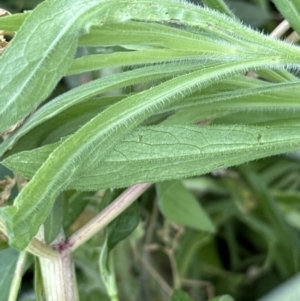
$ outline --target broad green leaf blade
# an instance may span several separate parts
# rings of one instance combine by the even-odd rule
[[[214,233],[216,229],[209,217],[195,197],[183,186],[181,182],[177,181],[172,181],[170,182],[164,182],[157,184],[158,203],[160,210],[165,217],[170,220],[179,224],[199,230],[207,232]]]
[[[168,300],[171,301],[194,301],[187,293],[181,290],[174,290],[174,291],[170,299]]]
[[[291,25],[295,31],[299,34],[300,34],[300,21],[299,23],[300,17],[300,4],[299,0],[291,0],[287,1],[277,0],[273,0],[277,8],[283,16]]]
[[[9,298],[9,294],[14,275],[15,270],[16,266],[19,256],[20,252],[16,251],[15,249],[9,248],[8,249],[2,250],[0,252],[0,269],[1,273],[0,282],[0,301],[7,301]]]
[[[299,127],[268,127],[233,125],[226,126],[162,126],[138,128],[124,138],[122,142],[113,148],[109,154],[102,159],[95,160],[98,155],[98,150],[94,153],[86,163],[90,168],[78,168],[78,179],[74,179],[68,187],[82,190],[96,190],[109,187],[124,187],[141,182],[151,182],[183,178],[206,173],[219,169],[239,164],[267,156],[278,154],[298,149],[300,144]],[[31,179],[55,148],[61,144],[57,143],[27,152],[22,152],[7,158],[4,162],[8,167]]]
[[[127,237],[137,226],[139,222],[140,218],[138,208],[138,204],[135,202],[123,212],[114,220],[107,226],[107,252],[109,252],[113,249],[116,244]]]
[[[69,66],[75,53],[77,34],[67,34],[70,26],[74,22],[73,18],[66,18],[64,13],[57,14],[57,10],[52,8],[53,1],[45,1],[34,10],[25,21],[21,27],[18,33],[0,59],[0,69],[1,79],[0,83],[1,99],[1,107],[0,114],[1,120],[0,131],[4,130],[26,116],[32,110],[36,108],[38,104],[42,102],[54,88],[59,78],[61,78]],[[56,32],[53,24],[60,26],[60,32]],[[57,6],[58,12],[64,7]],[[73,15],[76,19],[78,13]],[[39,39],[43,36],[43,42]],[[41,24],[40,20],[45,20]]]

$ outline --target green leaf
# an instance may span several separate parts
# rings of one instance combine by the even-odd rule
[[[56,115],[52,118],[48,120],[38,127],[36,127],[19,140],[10,153],[16,153],[23,150],[32,149],[36,147],[59,141],[60,141],[62,137],[67,136],[73,133],[90,120],[106,108],[124,98],[124,96],[115,96],[113,97],[109,97],[93,98],[82,103],[75,105]]]
[[[276,248],[276,253],[281,255],[276,263],[284,278],[285,277],[291,277],[295,273],[297,268],[300,264],[299,258],[300,252],[300,240],[297,231],[288,224],[282,212],[281,212],[275,199],[268,190],[266,184],[260,176],[254,172],[250,164],[247,168],[243,167],[239,168],[245,178],[259,200],[260,200],[259,205],[263,210],[276,236],[277,241]],[[283,255],[285,259],[282,261]]]
[[[153,63],[164,62],[170,62],[178,60],[194,60],[199,63],[200,59],[199,58],[200,52],[187,52],[172,50],[148,50],[146,51],[117,52],[110,54],[96,54],[83,57],[75,60],[68,71],[68,75],[90,71],[100,69],[109,66],[109,67],[122,66],[130,66]],[[210,58],[210,56],[202,54],[201,59]],[[221,61],[220,53],[219,58]],[[207,50],[203,50],[204,52]]]
[[[15,14],[3,17],[0,18],[0,26],[1,30],[6,31],[18,31],[20,27],[28,16],[30,15],[30,12],[28,10],[27,12],[19,14]]]
[[[217,10],[231,17],[234,17],[234,15],[226,3],[222,0],[202,0],[203,3],[209,7]]]
[[[207,173],[219,169],[239,164],[267,156],[278,154],[298,149],[300,140],[299,127],[284,127],[280,126],[276,127],[232,125],[220,126],[159,126],[138,128],[124,138],[122,142],[112,149],[109,154],[102,159],[98,157],[98,149],[86,162],[87,168],[78,168],[78,178],[73,180],[67,187],[82,190],[94,190],[111,187],[125,187],[140,182],[151,182],[176,179]],[[57,143],[31,151],[22,152],[7,158],[3,163],[16,172],[31,178],[47,159],[50,153],[61,144]]]
[[[221,66],[212,64],[204,70],[197,71],[175,78],[144,92],[131,96],[102,112],[61,144],[49,157],[33,178],[17,197],[13,206],[0,209],[0,215],[4,220],[11,245],[21,249],[26,247],[50,212],[54,201],[59,192],[63,190],[77,177],[78,169],[82,166],[88,170],[89,166],[85,162],[95,153],[95,149],[101,145],[100,151],[97,155],[98,160],[108,152],[122,137],[148,117],[166,107],[178,98],[178,93],[191,92],[200,85],[204,86],[223,76],[243,70],[247,67],[260,66],[272,61],[272,56],[268,58],[256,61],[251,60],[247,61],[230,63]],[[30,220],[30,228],[27,227]],[[275,65],[279,64],[275,60]],[[48,181],[50,177],[52,181]],[[38,210],[40,214],[36,214]]]
[[[63,221],[64,217],[64,201],[62,195],[59,195],[56,200],[54,204],[53,208],[49,215],[45,221],[44,226],[44,238],[46,243],[49,244],[57,237],[62,228]]]
[[[297,0],[281,1],[283,0],[273,0],[277,8],[283,16],[291,25],[295,31],[299,34],[300,34],[300,21],[299,23],[300,17],[300,2]]]
[[[234,300],[231,296],[227,295],[221,295],[223,296],[218,296],[208,300],[209,301],[234,301]]]
[[[22,25],[18,33],[0,59],[0,69],[1,79],[0,84],[1,96],[1,112],[0,110],[1,122],[0,131],[4,130],[25,116],[47,97],[70,64],[75,52],[77,35],[68,33],[70,25],[74,22],[74,18],[65,18],[64,13],[56,14],[65,6],[57,6],[57,10],[53,9],[52,5],[56,1],[45,1],[34,10],[26,19]],[[60,27],[60,32],[56,32],[53,23]],[[75,20],[78,13],[82,10],[77,10],[77,14],[74,14]],[[38,40],[43,36],[43,44]],[[45,36],[44,32],[49,32]],[[39,22],[43,19],[43,23]]]
[[[117,301],[119,300],[118,295],[118,289],[116,281],[116,277],[114,267],[114,260],[113,256],[109,252],[107,242],[108,237],[107,235],[105,241],[100,251],[99,262],[98,260],[99,266],[100,274],[108,295],[111,301]]]
[[[36,256],[34,266],[34,289],[35,293],[36,301],[44,301],[45,292],[44,291],[42,275],[41,270],[39,259]]]
[[[171,4],[165,0],[153,5],[152,1],[143,1],[137,5],[131,1],[119,2],[100,0],[92,0],[85,4],[78,0],[66,0],[62,1],[54,0],[47,0],[38,6],[23,23],[18,34],[1,57],[0,72],[1,76],[0,87],[2,94],[0,106],[1,125],[0,130],[4,130],[26,116],[42,102],[50,93],[69,66],[76,49],[78,35],[88,29],[91,24],[102,17],[102,22],[112,20],[122,22],[132,19],[159,22],[165,21],[172,22],[177,19],[184,24],[202,27],[208,31],[212,31],[215,35],[228,41],[235,41],[235,45],[244,46],[245,51],[249,52],[250,48],[256,53],[263,55],[267,50],[270,55],[283,52],[294,64],[299,56],[299,49],[291,45],[270,39],[239,24],[236,20],[230,19],[214,11],[207,10],[179,1]],[[210,49],[219,49],[221,40],[210,39],[211,44],[214,40],[216,46]],[[223,25],[222,29],[218,26],[221,21]],[[245,41],[235,36],[241,35]],[[182,14],[186,10],[190,14]],[[17,60],[15,54],[20,54]],[[104,14],[107,10],[111,14]],[[225,32],[223,27],[228,28]],[[40,39],[43,35],[42,44]],[[223,44],[222,48],[227,46]]]
[[[67,203],[64,216],[63,223],[64,228],[66,233],[69,228],[76,220],[83,211],[85,207],[86,207],[88,203],[87,201],[92,197],[93,197],[94,193],[88,192],[69,191],[65,191],[64,193],[63,191],[64,198],[66,199]]]
[[[237,17],[242,21],[251,26],[254,27],[260,28],[261,27],[269,21],[271,20],[272,16],[273,15],[266,10],[264,10],[253,3],[242,1],[230,0],[232,1],[227,1],[228,5],[234,8],[234,12]]]
[[[0,269],[1,273],[0,282],[0,301],[7,301],[9,298],[10,289],[13,279],[16,266],[19,256],[20,252],[16,251],[15,249],[9,248],[8,249],[2,250],[0,252]]]
[[[122,240],[128,236],[137,226],[140,220],[138,208],[138,204],[135,202],[118,216],[118,217],[109,224],[107,228],[107,251],[110,252],[118,242]]]
[[[172,75],[185,73],[189,70],[200,68],[200,67],[194,64],[189,66],[187,71],[187,65],[169,65],[164,67],[163,69],[158,66],[147,67],[110,76],[93,81],[79,87],[75,88],[68,92],[55,98],[51,102],[44,106],[36,112],[25,122],[21,128],[6,140],[0,144],[0,154],[2,154],[16,143],[17,140],[38,125],[48,120],[55,115],[58,120],[64,116],[63,112],[73,106],[77,105],[86,100],[99,94],[110,90],[111,89],[123,87],[128,85],[132,85],[146,81],[150,81],[163,78]],[[51,129],[53,126],[52,121],[49,121]],[[56,116],[61,113],[62,113],[60,116]]]
[[[241,47],[246,47],[246,52],[253,51],[250,58],[217,64],[208,62],[202,70],[177,77],[149,90],[129,97],[101,113],[66,140],[52,153],[33,178],[18,196],[13,206],[1,209],[0,214],[5,221],[11,245],[17,248],[24,248],[36,233],[52,209],[53,203],[59,192],[67,188],[83,169],[89,170],[90,166],[86,165],[86,161],[98,150],[97,160],[101,160],[128,133],[144,120],[152,115],[165,109],[173,102],[177,101],[179,95],[192,92],[199,88],[220,80],[226,76],[249,70],[261,68],[294,66],[299,56],[299,49],[294,46],[268,38],[243,26],[239,23],[216,12],[179,1],[170,2],[165,0],[153,4],[150,0],[142,1],[138,6],[130,1],[122,3],[116,7],[112,1],[102,2],[100,7],[98,0],[91,1],[84,7],[80,7],[79,0],[73,1],[49,0],[38,6],[39,11],[44,13],[51,4],[51,12],[55,14],[55,21],[47,19],[55,29],[49,31],[48,23],[44,22],[40,29],[35,18],[42,19],[38,12],[33,18],[34,12],[25,22],[19,32],[30,26],[38,26],[38,30],[30,40],[31,44],[26,49],[27,56],[23,54],[22,59],[35,58],[29,53],[34,45],[38,45],[44,29],[51,33],[47,37],[46,50],[44,54],[39,53],[36,61],[26,67],[25,78],[34,80],[30,86],[44,87],[40,83],[41,79],[36,71],[42,70],[41,65],[46,66],[54,56],[65,52],[77,37],[81,26],[85,25],[85,16],[93,21],[96,15],[110,8],[110,14],[106,14],[104,21],[125,21],[130,19],[173,22],[174,19],[191,26],[197,26],[208,32],[207,36],[215,36],[210,40],[234,42]],[[13,97],[12,101],[6,102],[3,107],[6,120],[11,124],[14,120],[10,114],[6,114],[7,105],[12,104],[11,112],[18,112],[13,107],[24,108],[28,112],[34,107],[32,100],[37,104],[41,99],[38,88],[33,95],[29,90],[22,90],[24,86],[24,80],[14,72],[15,76],[13,80],[9,85],[16,86],[22,91],[6,87],[5,91]],[[61,76],[52,71],[48,74],[53,83]],[[58,68],[60,60],[67,61],[66,57],[62,55],[49,70],[54,67]],[[18,48],[17,38],[8,49]],[[18,91],[31,103],[27,103],[21,97],[17,99]],[[50,53],[48,47],[53,50],[54,40],[59,46]],[[19,42],[23,39],[25,44],[30,35],[26,35]],[[62,7],[64,8],[60,15],[55,12]],[[6,66],[7,55],[2,66],[11,68],[11,66]],[[20,84],[14,82],[15,78],[20,79]],[[224,31],[223,26],[228,26],[228,30]],[[16,59],[12,50],[10,55]],[[270,56],[264,56],[267,50]],[[74,16],[72,8],[77,12]],[[8,73],[13,69],[5,69]],[[223,21],[222,28],[218,25]],[[3,122],[3,127],[9,126]],[[30,223],[30,228],[24,227]],[[183,11],[190,12],[183,15]],[[22,114],[17,113],[19,119]],[[219,45],[216,41],[215,48]],[[49,183],[48,178],[53,179]],[[76,23],[78,27],[72,26]]]
[[[182,225],[190,227],[201,231],[205,231],[213,233],[215,232],[215,227],[209,217],[195,197],[178,181],[173,181],[171,182],[164,182],[157,184],[158,203],[160,210],[164,216],[170,220]]]
[[[194,301],[194,299],[193,299],[185,292],[181,290],[174,290],[174,291],[170,299],[168,300],[171,301]]]

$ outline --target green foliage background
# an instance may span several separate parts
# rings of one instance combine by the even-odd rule
[[[172,116],[169,110],[164,110],[143,122],[146,128],[135,130],[113,150],[107,162],[99,170],[87,161],[88,170],[77,180],[66,184],[67,190],[61,193],[45,223],[49,242],[57,235],[59,228],[55,217],[59,217],[67,233],[73,233],[75,228],[83,224],[123,191],[122,187],[143,181],[144,171],[132,175],[130,179],[122,182],[119,153],[142,161],[148,159],[135,141],[137,136],[151,146],[160,141],[170,141],[170,135],[177,141],[182,137],[175,122],[191,125],[189,129],[192,134],[182,144],[197,140],[200,146],[213,137],[219,141],[218,148],[231,154],[225,166],[223,157],[215,156],[213,148],[208,150],[203,162],[197,157],[180,177],[199,171],[221,170],[217,172],[182,180],[163,182],[148,190],[138,201],[139,213],[133,208],[128,217],[128,210],[119,222],[128,225],[127,235],[115,234],[119,242],[111,252],[113,258],[120,300],[167,300],[168,288],[183,289],[195,300],[206,300],[214,295],[230,294],[235,300],[251,301],[260,297],[300,271],[300,242],[299,238],[300,222],[300,163],[298,135],[299,115],[299,84],[296,72],[289,73],[284,70],[267,74],[265,70],[258,72],[261,80],[237,77],[203,88],[203,98],[195,106],[195,99],[200,99],[196,92],[187,99],[195,109],[186,108],[177,102],[172,109],[178,113]],[[59,139],[71,134],[105,108],[124,99],[125,95],[141,91],[169,79],[168,73],[181,74],[181,67],[165,64],[165,74],[157,77],[151,66],[138,76],[145,76],[145,83],[134,82],[119,86],[112,92],[98,97],[101,91],[96,92],[83,104],[78,103],[25,134],[9,153],[5,165],[27,177],[31,178],[58,143]],[[104,246],[117,244],[110,236],[114,230],[108,230],[106,234],[100,233],[74,253],[81,300],[109,300],[103,279],[99,275],[97,263],[101,252],[100,266],[106,267],[108,250]],[[233,1],[227,2],[234,13],[247,24],[262,29],[267,34],[282,20],[274,5],[267,1]],[[56,97],[82,83],[103,77],[104,72],[99,71],[104,63],[91,57],[90,61],[77,59],[71,66],[66,77],[59,82],[49,99]],[[78,41],[82,46],[77,51],[77,56],[105,53],[108,59],[114,53],[116,62],[121,51],[125,51],[112,43],[110,47],[94,48],[92,37],[84,36]],[[34,284],[38,284],[38,279],[33,280],[34,260],[29,256],[20,294],[20,300],[39,300],[34,297]],[[15,13],[35,7],[40,1],[21,1],[0,1],[0,6]],[[5,275],[13,269],[17,251],[7,254],[7,249],[0,252],[0,266],[4,266],[7,256],[12,264],[2,271]],[[242,131],[245,135],[244,140],[252,143],[253,148],[241,149],[232,154],[230,147],[240,136]],[[159,180],[163,180],[164,160],[155,159],[148,164],[154,168],[153,177],[162,174]],[[90,174],[102,180],[101,190],[97,194],[87,191],[93,184]],[[104,70],[123,81],[119,63]],[[196,122],[209,123],[215,126],[199,133],[204,140],[196,136],[199,126],[191,126]],[[136,55],[137,64],[147,64],[147,57],[154,55],[150,46],[145,55]],[[229,165],[237,165],[246,160],[257,159],[282,152],[287,154],[270,157],[222,170]],[[164,154],[181,151],[175,143],[164,149]],[[149,34],[155,34],[155,25],[147,24],[142,30]],[[189,298],[180,291],[172,300],[183,301]],[[161,122],[167,127],[164,131],[155,132],[155,125]],[[0,287],[8,287],[10,277],[3,277]],[[214,98],[227,99],[226,105],[222,102],[210,103],[209,99]],[[190,28],[183,28],[182,39],[194,31]],[[9,171],[0,164],[1,180]],[[124,175],[132,169],[124,162]],[[167,164],[173,165],[180,160],[176,157]],[[177,56],[183,49],[167,54]],[[76,71],[84,68],[86,73],[78,75]],[[259,148],[262,135],[266,144]],[[134,54],[128,50],[128,63]],[[126,53],[120,57],[125,66]],[[277,90],[271,91],[274,83],[278,83]],[[253,87],[262,91],[253,95]],[[268,128],[273,125],[278,126],[273,132]],[[280,139],[282,145],[271,146]],[[174,28],[182,28],[180,21]],[[198,71],[191,63],[191,71]],[[112,191],[108,189],[110,185],[117,188]],[[149,172],[145,181],[152,179]],[[111,229],[117,228],[116,224],[111,224]],[[20,152],[34,149],[30,152]]]

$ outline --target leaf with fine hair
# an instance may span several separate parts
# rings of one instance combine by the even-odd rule
[[[0,114],[1,122],[0,131],[4,130],[26,116],[42,102],[48,96],[70,65],[77,46],[77,40],[80,34],[86,32],[92,23],[121,22],[133,19],[146,21],[163,22],[172,22],[179,19],[180,23],[201,28],[206,31],[213,33],[219,38],[214,41],[221,43],[220,38],[228,42],[232,42],[248,51],[255,53],[260,52],[264,55],[266,51],[271,55],[283,53],[291,59],[299,57],[299,49],[286,43],[274,40],[245,27],[236,20],[231,19],[219,13],[177,0],[170,1],[164,0],[154,3],[150,0],[133,2],[127,1],[92,0],[88,1],[74,0],[47,0],[39,5],[23,23],[17,35],[0,60],[0,72],[1,76],[0,89],[2,96],[0,104],[1,109]],[[229,28],[224,32],[223,27]],[[42,24],[38,20],[43,20]]]
[[[77,172],[78,177],[69,184],[68,188],[75,188],[79,190],[96,190],[111,187],[125,187],[135,183],[148,182],[153,182],[176,179],[198,175],[272,155],[295,150],[299,147],[300,141],[299,127],[285,127],[280,126],[274,127],[233,125],[221,126],[180,126],[159,126],[138,128],[128,135],[103,158],[99,158],[100,145]],[[60,144],[59,142],[30,151],[22,152],[4,159],[4,164],[16,172],[29,178],[33,177],[49,156]]]
[[[195,71],[185,75],[177,77],[148,90],[129,97],[109,108],[90,121],[53,151],[34,177],[22,191],[16,199],[14,205],[0,210],[0,215],[5,222],[11,245],[19,249],[25,248],[36,233],[52,209],[53,203],[59,192],[67,188],[73,180],[77,178],[81,166],[86,166],[86,163],[101,143],[101,149],[98,153],[98,160],[102,159],[116,143],[148,117],[167,107],[173,102],[178,100],[179,94],[189,93],[212,82],[219,80],[225,76],[237,73],[249,68],[257,68],[261,66],[279,66],[283,65],[283,59],[271,56],[263,59],[254,59],[229,63],[225,65],[213,64],[203,70]],[[47,179],[43,176],[47,173]],[[27,226],[30,220],[30,227]],[[52,179],[49,183],[48,178]]]
[[[28,119],[19,130],[12,135],[6,140],[0,144],[0,154],[2,154],[16,143],[16,141],[36,126],[48,120],[52,117],[57,115],[67,109],[90,98],[99,94],[110,90],[111,89],[132,85],[146,81],[150,81],[163,78],[178,74],[186,73],[188,66],[188,71],[201,68],[202,67],[194,64],[177,65],[171,64],[173,65],[167,65],[162,68],[158,66],[151,66],[108,76],[104,78],[101,78],[75,88],[57,97],[42,107],[30,117]]]

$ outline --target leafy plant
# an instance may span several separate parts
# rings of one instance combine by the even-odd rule
[[[191,242],[201,233],[201,243],[212,250],[214,233],[229,218],[222,206],[233,206],[226,202],[210,204],[203,209],[188,189],[177,180],[200,175],[262,158],[298,150],[300,144],[298,95],[300,87],[298,75],[300,52],[299,47],[261,33],[242,24],[223,1],[203,1],[206,7],[175,0],[112,1],[104,0],[46,0],[30,11],[0,18],[0,26],[5,37],[13,37],[0,58],[0,129],[3,139],[0,147],[3,174],[7,175],[6,167],[14,172],[19,192],[11,191],[12,175],[2,183],[6,194],[0,212],[0,232],[8,261],[6,269],[18,271],[15,277],[7,278],[0,286],[6,289],[2,300],[16,300],[21,281],[18,275],[31,266],[28,252],[35,256],[35,300],[79,300],[75,277],[73,253],[81,244],[87,247],[78,250],[78,263],[91,291],[95,290],[94,281],[103,285],[101,292],[97,292],[95,298],[119,300],[115,273],[114,246],[131,233],[138,225],[139,215],[134,203],[153,183],[157,183],[157,193],[152,190],[145,195],[157,194],[160,211],[171,222],[165,227],[181,232],[173,222],[197,229],[188,233],[190,255],[186,254],[185,264],[174,255],[174,244],[164,239],[164,248],[174,272],[174,288],[180,290],[186,269],[194,257]],[[264,264],[264,270],[274,263],[284,279],[292,275],[299,269],[300,242],[297,234],[267,189],[267,178],[258,175],[259,168],[253,163],[224,178],[221,186],[214,184],[214,193],[224,186],[238,205],[231,213],[249,227],[250,237],[256,232],[267,245],[268,256]],[[279,10],[299,34],[300,6],[296,0],[283,3],[279,0],[273,1]],[[247,205],[240,203],[241,195],[250,191],[254,199],[259,198],[257,215],[248,215]],[[173,291],[161,281],[166,297],[172,300],[190,300],[181,290]],[[89,259],[99,256],[101,278],[90,275],[86,266],[94,264]],[[226,229],[233,250],[236,240],[229,234],[233,225],[227,224]],[[279,241],[283,243],[279,248],[286,258],[283,262],[275,253]],[[137,255],[137,238],[132,238],[131,246]],[[63,77],[70,87],[61,89],[59,84]],[[110,72],[110,76],[99,76],[99,69]],[[238,259],[231,253],[232,262],[239,266]],[[233,182],[240,184],[241,189],[235,190]],[[98,234],[108,225],[106,235]],[[266,227],[264,218],[271,224],[272,228]],[[231,300],[230,296],[223,296],[220,300]],[[183,264],[176,268],[176,260]],[[82,84],[74,86],[75,79]],[[84,214],[93,211],[83,220]],[[137,235],[139,225],[132,235]]]

